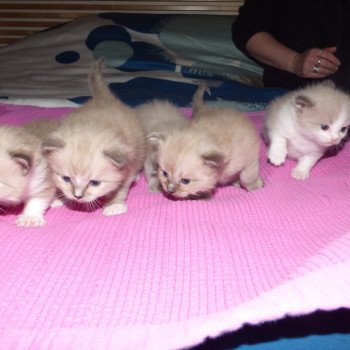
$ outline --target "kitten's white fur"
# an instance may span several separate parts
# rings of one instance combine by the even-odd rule
[[[21,214],[16,217],[16,224],[19,226],[41,226],[45,224],[44,214],[54,197],[55,193],[55,186],[52,181],[50,170],[45,159],[41,155],[41,139],[50,131],[57,126],[55,122],[43,120],[18,127],[4,126],[0,126],[0,202],[6,205],[14,206],[20,203],[24,203],[24,208]]]
[[[206,87],[200,86],[193,99],[193,120],[189,127],[172,133],[159,139],[159,164],[158,177],[164,191],[178,198],[195,198],[205,195],[211,194],[217,185],[236,184],[238,179],[243,187],[250,191],[263,186],[263,181],[259,174],[259,156],[260,140],[255,128],[246,116],[241,112],[227,108],[210,108],[203,103],[203,94]]]
[[[102,79],[101,72],[103,61],[99,60],[92,68],[89,78],[93,98],[83,105],[72,112],[64,119],[60,128],[43,143],[43,152],[53,171],[53,178],[58,188],[67,199],[80,203],[87,203],[91,205],[98,203],[100,198],[107,196],[109,201],[104,205],[103,215],[112,215],[124,213],[128,210],[125,201],[130,187],[142,168],[145,157],[145,135],[143,127],[135,112],[112,94]]]
[[[157,143],[154,142],[154,137],[164,137],[170,133],[170,132],[177,131],[188,126],[189,124],[189,120],[175,105],[168,101],[164,100],[154,100],[143,104],[135,108],[144,126],[147,137],[147,157],[144,164],[144,172],[148,182],[149,191],[154,192],[160,192],[160,184],[157,176],[158,170],[158,156]]]
[[[264,124],[264,134],[268,143],[268,148],[267,157],[271,164],[278,166],[282,165],[287,157],[297,160],[297,164],[293,169],[291,174],[294,179],[307,179],[311,170],[316,163],[323,155],[327,148],[333,146],[337,146],[346,135],[350,120],[350,100],[348,95],[335,87],[333,83],[327,81],[322,83],[311,85],[302,89],[290,92],[270,102],[266,110],[266,116]]]

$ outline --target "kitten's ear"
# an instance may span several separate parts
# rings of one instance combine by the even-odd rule
[[[118,149],[111,149],[113,150],[109,150],[103,151],[104,156],[106,156],[118,169],[122,170],[125,166],[127,162],[128,156],[127,158],[127,153],[122,151]]]
[[[224,162],[224,156],[221,154],[215,151],[214,151],[203,154],[202,156],[201,156],[204,161],[205,164],[212,168],[218,169],[221,168]]]
[[[164,142],[165,138],[165,134],[164,134],[160,132],[152,132],[147,135],[147,140],[150,144],[151,147],[153,151],[158,152],[159,150],[160,145]]]
[[[152,132],[148,134],[146,138],[151,142],[156,145],[158,145],[165,140],[165,134],[160,132]]]
[[[9,154],[13,161],[19,165],[21,172],[23,176],[27,175],[27,174],[31,168],[33,163],[33,156],[27,152],[18,150],[20,151],[10,151]]]
[[[55,136],[50,136],[50,137],[43,141],[41,148],[43,156],[44,155],[46,155],[52,152],[62,148],[66,145],[65,144],[59,137]]]
[[[297,95],[294,101],[294,105],[296,109],[299,113],[301,113],[306,109],[308,109],[314,107],[315,104],[314,103],[308,96],[302,95]]]

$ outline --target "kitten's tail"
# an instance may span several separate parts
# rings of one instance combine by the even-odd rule
[[[207,85],[203,83],[201,83],[198,87],[193,97],[192,101],[192,105],[193,115],[196,115],[205,105],[203,98],[204,94],[205,91],[209,91],[207,90],[209,89]]]
[[[93,97],[96,98],[106,100],[115,99],[114,95],[111,91],[108,86],[103,79],[102,73],[102,69],[104,65],[104,60],[105,59],[101,58],[100,59],[96,61],[93,65],[89,74],[89,86]]]

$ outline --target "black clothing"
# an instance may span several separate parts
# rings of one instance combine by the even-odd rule
[[[254,60],[246,50],[245,46],[250,37],[258,32],[268,32],[277,40],[289,48],[301,53],[312,47],[337,47],[335,55],[342,62],[336,73],[326,78],[334,81],[338,87],[350,92],[350,41],[347,37],[350,33],[350,0],[250,0],[246,0],[244,5],[240,8],[239,13],[232,27],[232,38],[238,49]],[[309,79],[301,78],[295,75],[258,62],[264,67],[264,85],[269,86],[290,88],[292,89],[303,86],[316,79]]]

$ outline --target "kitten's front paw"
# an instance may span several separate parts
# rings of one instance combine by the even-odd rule
[[[126,213],[128,209],[126,204],[124,203],[116,203],[105,207],[103,210],[103,215],[108,216],[116,215]]]
[[[278,150],[270,148],[268,152],[267,157],[270,163],[274,165],[274,166],[278,166],[282,165],[285,161],[286,157],[286,151],[284,150]]]
[[[41,216],[33,216],[21,214],[22,215],[17,216],[16,221],[16,225],[18,226],[27,227],[31,227],[42,226],[46,224],[46,220]]]
[[[160,184],[158,180],[154,181],[149,181],[148,186],[148,190],[151,192],[156,192],[154,193],[161,192]]]
[[[240,180],[237,180],[235,181],[231,184],[235,187],[241,188],[242,186]]]
[[[308,178],[309,176],[309,172],[308,170],[300,169],[296,167],[292,169],[291,176],[295,179],[300,180],[304,180]]]
[[[261,188],[265,187],[264,186],[264,181],[263,179],[259,177],[257,180],[251,183],[246,186],[246,190],[250,192],[251,191]]]
[[[56,198],[51,202],[50,207],[52,208],[56,208],[64,205],[64,204],[63,200]]]

